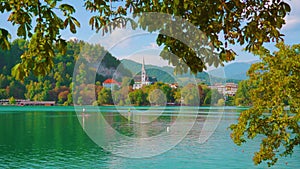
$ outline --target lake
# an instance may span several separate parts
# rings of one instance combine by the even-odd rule
[[[156,107],[141,107],[137,108],[121,107],[79,107],[76,114],[74,107],[19,107],[1,106],[0,111],[0,168],[229,168],[267,168],[266,164],[255,166],[252,161],[253,152],[259,148],[259,138],[249,141],[240,147],[232,143],[228,126],[236,122],[239,114],[243,110],[234,107],[216,108],[203,107],[199,109],[191,107],[168,107],[164,108]],[[281,158],[273,168],[300,168],[300,151],[298,147],[291,157]],[[186,129],[187,133],[181,132]]]

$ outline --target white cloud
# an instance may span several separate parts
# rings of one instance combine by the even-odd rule
[[[300,11],[298,10],[300,7],[300,1],[298,0],[294,0],[286,2],[289,4],[291,8],[291,12],[290,13],[286,18],[286,25],[283,26],[283,30],[287,30],[297,28],[299,28],[300,24]]]
[[[95,44],[99,44],[107,49],[109,49],[117,45],[121,47],[128,47],[129,41],[130,43],[130,38],[133,33],[135,33],[133,30],[129,29],[118,29],[114,30],[110,33],[106,33],[103,37],[101,32],[97,33],[99,34],[94,34],[93,36],[89,38],[88,42],[94,43]],[[127,43],[124,43],[125,42]]]
[[[156,49],[159,50],[159,47],[155,42],[157,34],[152,34],[148,32],[138,29],[133,31],[130,27],[129,29],[117,29],[110,33],[104,36],[101,35],[103,34],[95,34],[87,41],[94,44],[99,44],[102,46],[116,57],[120,59],[124,57],[124,56],[128,56],[138,52],[141,50],[152,50]]]
[[[149,45],[144,47],[146,49],[160,49],[160,48],[157,44],[156,42],[151,42]]]
[[[300,14],[299,12],[299,16],[291,15],[286,18],[286,23],[283,27],[283,30],[288,30],[296,28],[299,28],[300,24]]]
[[[160,55],[161,50],[155,49],[143,49],[145,50],[140,50],[128,56],[123,56],[119,58],[123,59],[127,59],[130,60],[140,63],[144,62],[143,61],[143,57],[146,65],[164,66],[170,66],[167,60],[163,60]]]

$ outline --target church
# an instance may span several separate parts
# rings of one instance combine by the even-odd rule
[[[138,75],[134,77],[134,82],[133,87],[134,91],[135,89],[139,89],[146,85],[150,85],[156,82],[158,80],[154,77],[151,77],[147,76],[145,68],[144,57],[143,60],[141,71],[141,75]]]

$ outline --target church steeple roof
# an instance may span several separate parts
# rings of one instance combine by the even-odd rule
[[[145,71],[145,67],[144,56],[143,58],[142,67],[142,71]]]
[[[144,58],[143,56],[143,60],[141,74],[141,81],[142,85],[146,84],[146,79],[147,81],[146,77],[146,73],[145,66]]]

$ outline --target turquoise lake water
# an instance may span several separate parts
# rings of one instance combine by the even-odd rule
[[[238,168],[267,168],[266,164],[255,166],[252,161],[252,157],[255,150],[259,148],[259,138],[249,141],[244,145],[239,147],[232,143],[230,136],[230,130],[227,129],[229,125],[236,122],[239,114],[244,109],[238,109],[234,107],[227,107],[223,110],[218,108],[194,108],[188,107],[181,110],[177,107],[157,108],[140,107],[136,109],[125,107],[113,108],[115,107],[84,107],[83,113],[76,113],[73,107],[14,107],[2,106],[0,110],[0,168],[137,168],[223,168],[227,169]],[[173,134],[172,127],[179,118],[183,119],[180,124],[189,125],[191,122],[193,126],[181,142],[167,151],[157,155],[145,158],[128,158],[121,154],[124,148],[129,143],[121,140],[117,143],[120,150],[113,153],[95,143],[96,141],[90,138],[88,131],[95,127],[95,124],[101,124],[100,126],[106,122],[114,129],[123,135],[130,138],[151,138],[163,133],[167,135]],[[300,150],[298,146],[291,157],[281,158],[273,168],[300,168]],[[218,124],[210,137],[203,143],[199,144],[199,138],[205,123],[209,118],[212,123]],[[96,131],[98,138],[110,138],[111,133],[104,127]],[[143,145],[158,148],[164,148],[168,141],[162,139],[160,145]],[[136,151],[128,152],[128,154],[133,153]],[[192,123],[193,118],[196,121]],[[181,111],[185,113],[180,114]]]

